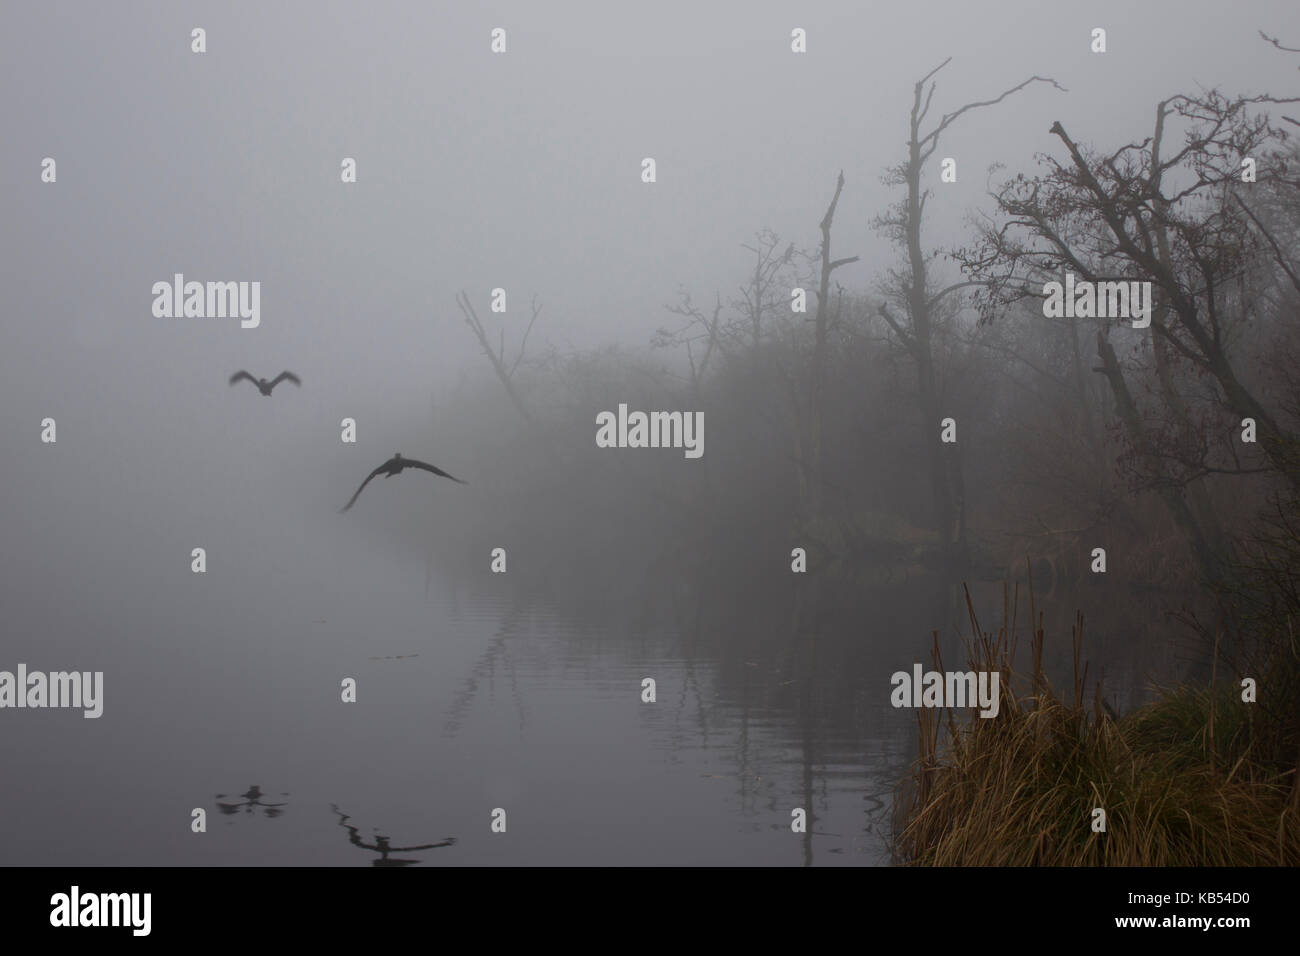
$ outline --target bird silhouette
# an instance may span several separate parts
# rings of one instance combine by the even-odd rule
[[[430,464],[416,460],[403,458],[398,452],[393,457],[382,464],[369,474],[340,513],[345,512],[351,508],[368,483],[377,476],[382,474],[387,478],[400,473],[407,468],[418,468],[463,484],[467,483]]]
[[[271,396],[273,388],[282,381],[287,380],[300,387],[302,381],[293,373],[286,370],[273,380],[269,381],[265,378],[257,379],[245,370],[241,370],[230,377],[229,384],[233,386],[242,379],[246,379],[255,385],[263,396]]]

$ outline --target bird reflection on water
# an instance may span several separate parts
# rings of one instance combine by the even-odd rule
[[[217,794],[217,806],[223,815],[235,815],[242,809],[247,813],[253,813],[255,808],[261,809],[266,817],[275,818],[284,812],[281,808],[287,806],[287,803],[261,803],[261,797],[265,796],[258,785],[253,785],[244,793],[238,796],[243,797],[243,802],[237,803],[222,803],[221,799],[226,798],[226,794]],[[282,793],[281,796],[288,796],[288,793]]]
[[[339,824],[349,832],[349,842],[354,846],[379,853],[379,857],[370,861],[371,865],[377,867],[409,866],[423,861],[412,859],[390,858],[390,853],[401,852],[411,852],[451,846],[457,842],[454,838],[448,838],[440,843],[412,846],[397,847],[391,846],[387,836],[376,833],[373,844],[363,843],[358,828],[348,823],[350,816],[342,812],[337,806],[332,804],[331,809],[339,818]]]

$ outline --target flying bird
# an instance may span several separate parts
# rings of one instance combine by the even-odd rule
[[[463,484],[467,483],[430,464],[416,460],[403,458],[398,452],[393,457],[382,464],[369,474],[340,513],[345,512],[351,508],[368,483],[377,476],[382,474],[386,478],[399,474],[406,468],[419,468]]]
[[[233,386],[242,379],[246,379],[254,384],[263,396],[271,396],[273,388],[282,381],[287,380],[300,387],[302,381],[293,373],[286,370],[273,380],[269,381],[265,378],[257,379],[245,370],[241,370],[230,377],[229,384]]]

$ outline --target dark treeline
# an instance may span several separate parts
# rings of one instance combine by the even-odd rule
[[[470,450],[474,506],[439,505],[439,535],[476,554],[504,546],[513,568],[543,568],[555,592],[661,610],[708,594],[752,601],[799,587],[791,550],[803,547],[821,601],[862,608],[903,587],[925,630],[898,638],[921,654],[931,629],[952,632],[963,581],[1000,601],[1000,583],[1032,581],[1038,608],[1066,634],[1077,610],[1085,613],[1093,653],[1145,672],[1208,678],[1215,644],[1228,667],[1243,668],[1261,610],[1279,591],[1266,566],[1290,581],[1290,551],[1276,543],[1300,485],[1300,379],[1295,356],[1300,308],[1300,154],[1287,135],[1296,124],[1281,97],[1200,92],[1152,102],[1150,132],[1139,141],[1091,142],[1069,120],[1069,97],[1061,94],[1053,147],[1028,168],[995,170],[988,201],[955,243],[929,236],[925,209],[942,198],[942,135],[956,123],[988,122],[1026,86],[1056,84],[1041,76],[940,113],[939,67],[917,83],[900,162],[883,173],[899,199],[875,219],[898,253],[893,261],[866,264],[876,278],[862,289],[842,286],[836,272],[855,258],[852,239],[836,232],[835,211],[854,201],[853,184],[828,176],[825,208],[810,211],[808,233],[791,239],[763,229],[740,243],[745,260],[714,289],[678,289],[650,343],[584,352],[543,347],[546,310],[534,299],[527,323],[510,311],[509,336],[487,308],[462,295],[457,304],[489,362],[445,397],[436,421],[438,446]],[[624,404],[631,410],[704,412],[704,456],[688,460],[681,450],[596,448],[596,415]],[[1149,328],[1125,318],[1044,315],[1044,283],[1151,282]],[[475,407],[473,434],[458,431],[456,408]]]

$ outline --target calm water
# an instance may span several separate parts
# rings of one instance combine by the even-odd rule
[[[869,865],[886,863],[891,793],[911,756],[913,715],[888,708],[888,674],[899,661],[881,656],[876,674],[806,666],[827,633],[786,617],[712,608],[693,617],[693,628],[580,623],[541,600],[517,596],[497,574],[454,586],[417,559],[394,557],[384,541],[312,529],[291,540],[259,533],[253,516],[209,535],[211,562],[207,575],[191,575],[186,551],[172,529],[122,516],[101,517],[135,554],[178,553],[169,569],[112,562],[94,546],[71,552],[67,566],[36,568],[5,586],[11,622],[3,668],[105,670],[104,716],[92,721],[70,710],[6,710],[0,723],[1,807],[7,826],[0,864],[367,865],[386,858],[423,864],[674,864]],[[790,832],[792,807],[812,810],[811,835]],[[39,508],[11,532],[40,534]],[[340,701],[343,678],[357,680],[357,703]],[[507,833],[490,832],[491,812],[506,809]],[[644,677],[657,681],[657,703],[640,701]],[[207,812],[207,833],[190,832],[195,807]],[[294,560],[310,546],[311,562]]]

